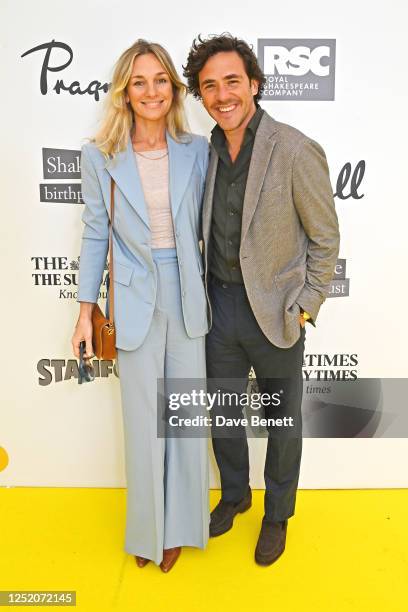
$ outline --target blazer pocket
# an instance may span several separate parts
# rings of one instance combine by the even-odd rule
[[[260,196],[267,198],[280,198],[282,190],[282,186],[280,185],[277,186],[273,188],[268,188],[268,186],[267,185],[262,187],[260,192]]]
[[[113,264],[113,277],[114,281],[124,285],[129,286],[130,284],[133,273],[133,267],[122,264],[114,261]]]

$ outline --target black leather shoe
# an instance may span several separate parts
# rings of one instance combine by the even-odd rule
[[[221,535],[231,529],[233,525],[233,521],[236,514],[244,512],[250,508],[252,504],[252,495],[250,487],[248,487],[248,491],[245,497],[240,501],[236,503],[231,502],[227,502],[221,499],[217,506],[211,513],[211,517],[209,529],[210,538]]]
[[[266,566],[271,564],[276,561],[285,550],[287,527],[287,520],[279,522],[266,520],[264,516],[262,523],[262,525],[255,552],[255,561],[260,565]]]

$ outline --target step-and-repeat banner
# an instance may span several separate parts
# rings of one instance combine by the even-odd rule
[[[71,338],[80,307],[76,301],[83,211],[80,176],[80,147],[96,130],[114,62],[139,36],[162,44],[169,50],[180,73],[194,37],[228,31],[252,44],[268,80],[261,105],[276,119],[293,125],[320,143],[326,151],[341,231],[341,248],[328,299],[321,309],[316,329],[308,324],[304,365],[304,446],[300,488],[375,487],[408,486],[407,458],[407,304],[408,219],[406,190],[407,134],[406,10],[403,0],[372,9],[372,3],[344,1],[328,5],[323,0],[276,5],[262,1],[250,6],[242,0],[229,5],[209,0],[201,5],[182,0],[172,4],[158,0],[151,6],[124,0],[116,6],[106,0],[72,0],[67,3],[18,1],[1,3],[1,47],[3,118],[1,154],[2,182],[2,379],[0,425],[0,486],[125,486],[123,430],[119,383],[114,361],[94,361],[97,377],[92,384],[78,385],[78,364],[71,351]],[[209,137],[213,124],[200,103],[189,97],[186,103],[191,130]],[[263,488],[263,467],[266,439],[250,439],[252,486]],[[218,486],[217,470],[212,459],[212,486]],[[102,284],[99,304],[104,305],[107,289]]]

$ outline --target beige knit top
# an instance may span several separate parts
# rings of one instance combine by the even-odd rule
[[[147,205],[152,237],[151,248],[174,248],[175,244],[172,217],[169,196],[169,183],[168,160],[167,149],[162,149],[158,150],[135,152],[135,156],[142,184],[145,200]]]

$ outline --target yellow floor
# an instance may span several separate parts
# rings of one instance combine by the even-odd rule
[[[89,611],[116,610],[164,611],[224,611],[242,610],[292,612],[314,611],[331,612],[364,611],[405,612],[408,608],[408,512],[408,490],[318,491],[298,491],[296,516],[289,520],[286,552],[274,565],[264,568],[254,564],[253,555],[262,516],[263,493],[255,490],[253,508],[236,518],[233,530],[211,541],[206,551],[184,549],[176,566],[167,576],[151,563],[143,569],[137,568],[133,557],[123,552],[123,536],[125,516],[125,489],[0,488],[0,590],[77,590],[77,610]],[[218,501],[219,491],[211,493],[212,507]]]

